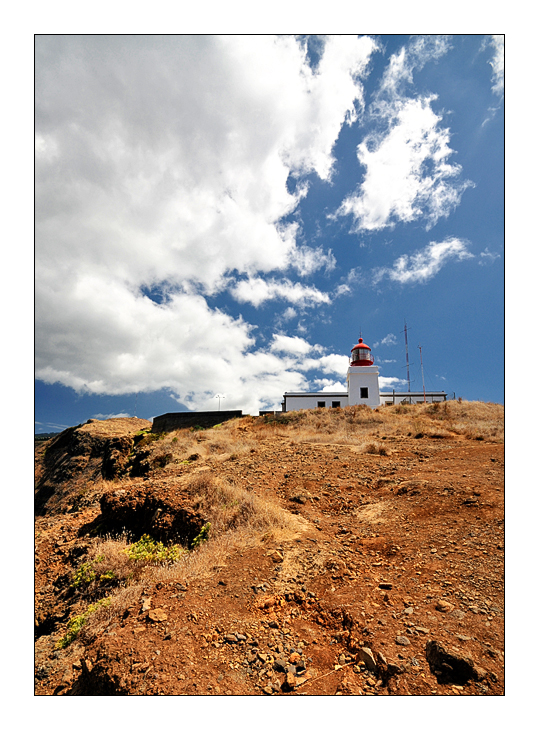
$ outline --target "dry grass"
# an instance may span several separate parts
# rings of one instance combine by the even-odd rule
[[[280,436],[297,443],[342,443],[351,445],[366,453],[385,455],[391,452],[384,438],[401,437],[462,438],[504,442],[504,407],[493,403],[448,401],[440,404],[423,404],[382,407],[373,410],[362,406],[334,409],[291,412],[273,419],[247,417],[224,423],[217,428],[200,431],[179,430],[147,443],[152,452],[152,460],[161,458],[167,469],[186,469],[182,464],[200,460],[239,459],[256,451],[263,439]],[[238,553],[267,539],[287,540],[293,538],[300,528],[300,520],[269,500],[263,499],[237,485],[201,471],[189,478],[185,486],[194,506],[211,524],[209,540],[172,563],[160,564],[131,560],[127,554],[128,537],[97,539],[84,562],[96,576],[90,581],[82,581],[78,587],[84,604],[95,606],[95,601],[107,595],[108,602],[89,614],[80,631],[80,641],[90,641],[121,616],[125,610],[138,602],[145,587],[161,582],[178,581],[184,583],[219,571]]]
[[[216,427],[202,431],[192,431],[185,429],[180,429],[164,435],[154,445],[152,449],[152,460],[157,459],[172,466],[200,459],[207,459],[227,457],[232,459],[240,457],[244,454],[255,451],[257,446],[257,440],[246,436],[243,429],[232,428],[225,423]]]
[[[297,535],[300,520],[269,500],[264,500],[240,487],[203,472],[192,477],[186,487],[194,508],[204,514],[210,523],[210,538],[190,552],[184,552],[178,560],[156,564],[148,560],[134,560],[128,556],[130,544],[126,536],[101,538],[96,540],[86,558],[75,574],[81,578],[77,588],[87,605],[87,616],[76,638],[83,642],[91,641],[121,616],[126,609],[137,603],[145,587],[161,582],[179,581],[183,583],[217,572],[239,552],[269,539],[286,540]],[[96,602],[106,596],[107,601],[96,607]],[[97,609],[88,613],[88,607]]]
[[[286,431],[287,436],[297,442],[354,444],[369,449],[368,443],[384,437],[425,435],[436,438],[452,438],[460,436],[471,439],[501,442],[504,437],[504,407],[499,404],[463,401],[447,401],[443,403],[385,406],[373,410],[364,406],[354,406],[341,409],[321,409],[301,411],[283,414],[281,424],[266,425],[266,430],[279,428]]]
[[[194,476],[187,485],[187,489],[196,510],[206,515],[211,525],[211,532],[215,535],[221,535],[225,532],[237,529],[241,527],[254,533],[264,533],[270,530],[292,528],[293,522],[292,516],[280,507],[269,500],[259,498],[241,487],[203,472]]]

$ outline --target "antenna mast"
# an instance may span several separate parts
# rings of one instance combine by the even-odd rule
[[[411,390],[410,385],[409,359],[408,351],[407,328],[406,322],[405,320],[404,325],[405,344],[406,356],[407,378],[408,386],[408,392],[412,391]]]
[[[421,370],[423,387],[424,403],[426,403],[425,383],[424,382],[423,364],[422,359],[422,348],[419,344],[418,347],[420,351]]]

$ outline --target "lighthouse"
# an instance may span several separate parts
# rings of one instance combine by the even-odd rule
[[[348,405],[366,405],[372,407],[376,407],[380,405],[379,379],[379,372],[378,368],[374,363],[374,359],[372,355],[371,349],[360,336],[357,344],[351,349],[351,359],[347,374]]]
[[[400,403],[441,402],[446,401],[447,395],[444,391],[412,392],[380,391],[379,384],[379,368],[375,365],[371,349],[360,336],[357,344],[352,348],[347,373],[347,391],[289,392],[284,393],[281,407],[284,412],[306,409],[327,408],[342,408],[348,406],[365,405],[372,408],[395,405]]]

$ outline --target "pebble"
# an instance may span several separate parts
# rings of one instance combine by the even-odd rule
[[[357,657],[358,661],[363,661],[366,667],[369,671],[376,671],[376,662],[372,652],[368,647],[361,647],[358,652]],[[407,639],[405,643],[410,643]]]
[[[406,646],[410,644],[410,640],[406,637],[402,636],[397,636],[395,640],[396,643],[403,646]]]
[[[168,617],[164,610],[159,608],[157,608],[149,611],[148,615],[151,621],[155,622],[159,622],[166,621]]]
[[[448,613],[454,609],[454,605],[449,602],[442,599],[441,599],[436,603],[435,608],[436,610],[444,613]]]

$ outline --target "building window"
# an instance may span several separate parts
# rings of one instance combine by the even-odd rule
[[[362,399],[366,399],[369,397],[368,394],[368,387],[361,387],[360,390],[360,398]]]
[[[321,408],[325,408],[325,401],[318,401],[317,407]]]
[[[340,406],[340,401],[332,401],[332,408],[339,408]]]

